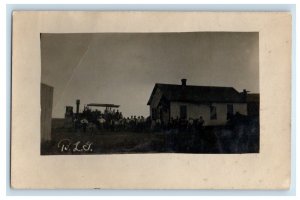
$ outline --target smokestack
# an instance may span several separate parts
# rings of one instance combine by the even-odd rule
[[[182,86],[186,86],[187,79],[181,79]]]
[[[80,100],[78,98],[76,101],[76,114],[78,117],[79,112]]]

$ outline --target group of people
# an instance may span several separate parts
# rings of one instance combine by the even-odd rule
[[[171,117],[169,122],[165,123],[161,121],[161,119],[152,120],[151,125],[151,130],[158,131],[162,131],[181,132],[197,132],[202,130],[205,122],[202,116],[199,116],[201,117],[195,119],[195,118],[184,119],[177,117],[175,118]]]
[[[146,120],[143,116],[139,116],[123,117],[123,113],[118,111],[120,110],[110,109],[106,109],[102,112],[98,110],[93,110],[93,111],[87,107],[85,107],[83,111],[80,115],[81,116],[75,116],[74,121],[74,125],[75,129],[83,129],[84,133],[88,129],[94,129],[114,131],[126,130],[127,131],[145,131],[146,125]]]
[[[98,128],[101,130],[103,130],[107,129],[113,131],[118,131],[122,130],[131,131],[145,131],[146,126],[147,122],[147,118],[146,120],[143,116],[136,116],[117,118],[107,119],[101,116],[100,116],[97,121]]]
[[[159,132],[163,131],[182,132],[195,132],[203,129],[204,121],[201,115],[198,119],[188,118],[190,119],[171,118],[167,123],[158,118],[156,119],[152,119],[149,117],[145,118],[144,116],[136,116],[124,117],[122,113],[118,110],[114,110],[105,109],[104,112],[97,110],[93,111],[86,106],[80,116],[74,116],[74,126],[76,130],[81,129],[85,132],[90,129],[94,130],[107,131],[111,131],[115,132],[119,131],[142,132]]]

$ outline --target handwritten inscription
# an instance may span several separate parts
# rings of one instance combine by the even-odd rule
[[[63,139],[58,142],[58,148],[60,152],[72,152],[74,153],[79,152],[77,153],[83,152],[88,153],[93,151],[92,145],[93,147],[93,143],[88,141],[86,142],[78,141],[72,142],[71,139]]]

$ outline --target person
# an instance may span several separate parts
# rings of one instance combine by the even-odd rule
[[[198,122],[199,126],[198,129],[201,130],[202,129],[204,124],[204,120],[202,116],[201,115]]]
[[[187,119],[184,118],[180,118],[179,121],[179,128],[180,132],[182,132],[186,131],[188,123]]]
[[[160,118],[157,118],[156,121],[156,129],[157,131],[161,131],[161,122]]]
[[[106,121],[101,115],[98,120],[99,124],[99,128],[101,131],[104,127],[104,125]]]
[[[120,131],[121,121],[121,119],[117,119],[113,120],[114,122],[114,127],[113,131]]]
[[[134,115],[133,120],[133,130],[136,131],[137,131],[137,127],[138,121],[137,117]]]
[[[81,122],[81,126],[82,126],[84,132],[86,132],[86,130],[88,123],[89,123],[87,119],[83,118],[80,122]]]
[[[132,115],[131,116],[129,120],[129,130],[131,130],[132,131],[134,127],[134,119]]]
[[[141,125],[140,127],[141,123],[141,118],[142,117],[138,116],[136,122],[136,130],[139,131],[140,131]]]
[[[126,128],[126,120],[127,122],[126,118],[123,118],[123,116],[120,120],[120,128],[121,130],[125,130]]]
[[[130,126],[130,118],[128,117],[126,118],[124,118],[124,128],[125,130],[129,130]]]
[[[194,121],[192,118],[189,118],[188,123],[188,132],[192,132],[192,129]]]
[[[76,130],[80,128],[80,120],[78,118],[74,118],[74,126]]]
[[[140,128],[142,132],[144,131],[145,127],[145,118],[142,116],[141,115],[140,122]]]
[[[151,131],[155,131],[156,127],[156,120],[154,119],[151,120],[151,126],[150,124]]]
[[[115,121],[116,123],[115,119],[111,119],[110,122],[111,127],[110,125],[110,127],[111,131],[115,131]]]

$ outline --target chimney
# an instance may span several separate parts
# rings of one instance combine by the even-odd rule
[[[186,86],[187,79],[181,79],[182,86]]]
[[[76,114],[78,117],[79,112],[80,100],[78,98],[76,101]]]

